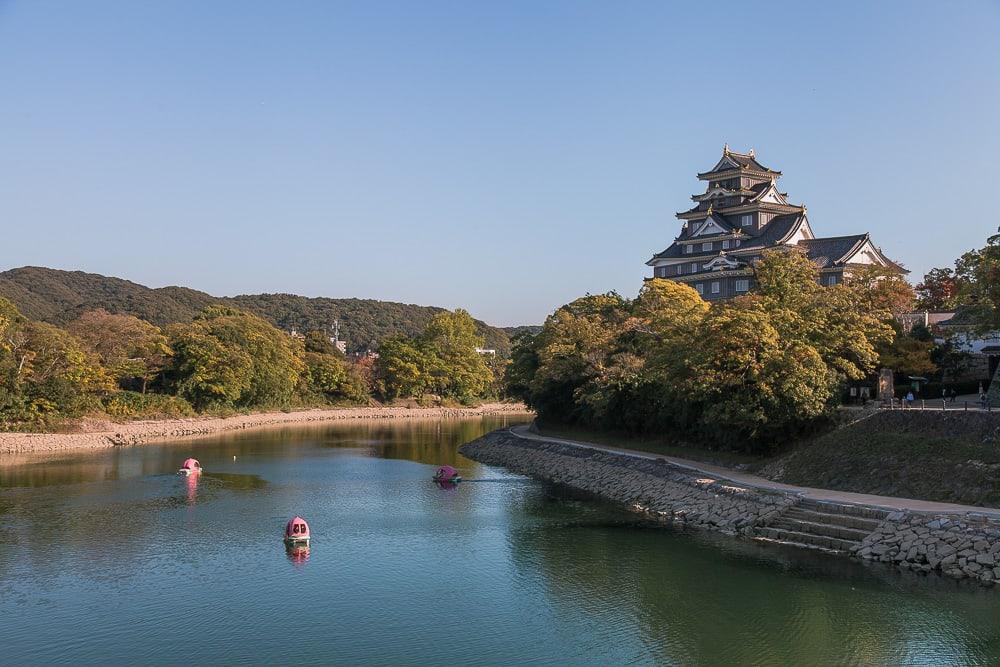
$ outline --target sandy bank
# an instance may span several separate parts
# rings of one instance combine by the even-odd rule
[[[94,449],[139,444],[190,437],[201,437],[231,431],[335,421],[436,418],[460,418],[492,415],[525,413],[527,409],[521,404],[491,403],[472,408],[439,408],[366,407],[259,413],[221,418],[203,417],[196,418],[108,423],[97,430],[79,433],[0,433],[0,454],[47,452],[76,449]]]

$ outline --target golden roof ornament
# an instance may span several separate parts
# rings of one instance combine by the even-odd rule
[[[723,154],[726,155],[728,155],[730,151],[728,144],[729,143],[725,143],[724,146]]]

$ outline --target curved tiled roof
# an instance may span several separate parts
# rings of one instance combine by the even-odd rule
[[[868,234],[859,234],[846,236],[819,238],[799,241],[799,245],[805,249],[808,257],[820,264],[822,269],[840,263],[852,251],[859,245],[868,239]]]
[[[739,250],[770,247],[783,243],[806,219],[803,213],[794,213],[774,217],[763,229],[759,235],[749,237],[740,244]]]
[[[754,155],[737,153],[727,149],[724,153],[723,158],[729,158],[743,169],[779,175],[782,173],[766,167],[757,161]],[[727,171],[733,168],[729,167],[718,168],[722,160],[711,169],[711,170],[699,173],[699,177],[714,173]]]

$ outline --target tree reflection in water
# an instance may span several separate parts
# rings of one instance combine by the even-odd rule
[[[841,557],[767,545],[704,532],[643,524],[617,508],[562,496],[554,488],[524,509],[537,519],[510,531],[510,549],[518,568],[548,590],[555,610],[570,617],[581,610],[598,615],[614,610],[617,619],[624,608],[640,627],[657,660],[667,663],[737,664],[749,661],[758,664],[893,664],[911,662],[933,654],[943,663],[970,664],[997,653],[1000,637],[992,628],[1000,627],[1000,608],[994,592],[888,568],[862,564]],[[982,637],[995,637],[993,644],[982,644]]]

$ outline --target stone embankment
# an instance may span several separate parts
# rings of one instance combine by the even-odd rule
[[[861,559],[895,564],[905,569],[929,573],[935,571],[956,579],[975,579],[987,585],[1000,581],[1000,518],[983,515],[930,515],[914,513],[892,512],[874,532],[864,538],[854,554]]]
[[[636,510],[661,520],[678,522],[734,534],[750,534],[754,526],[775,519],[795,501],[787,494],[761,491],[727,481],[706,477],[662,460],[642,459],[560,443],[524,440],[506,431],[495,431],[460,448],[460,452],[467,457],[485,464],[504,467],[512,471],[594,494],[603,498],[625,504]]]
[[[105,422],[84,432],[74,433],[32,433],[0,432],[0,454],[47,452],[77,449],[94,449],[128,445],[136,445],[188,437],[208,436],[231,431],[301,425],[348,420],[373,420],[435,418],[463,418],[480,416],[524,413],[528,410],[522,404],[493,403],[471,408],[442,408],[367,407],[259,413],[221,418],[202,417],[198,418],[158,420],[117,423]]]
[[[627,506],[657,520],[674,522],[752,539],[826,551],[868,561],[878,561],[921,573],[935,573],[957,579],[974,579],[987,586],[1000,581],[1000,515],[974,511],[957,514],[931,514],[880,506],[814,500],[792,490],[764,488],[735,482],[656,458],[547,440],[526,439],[500,429],[461,447],[462,454],[476,461],[586,492]]]

